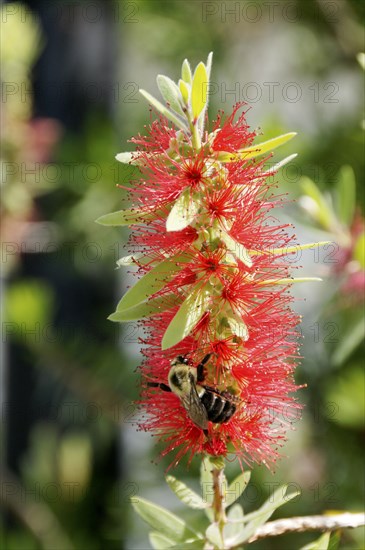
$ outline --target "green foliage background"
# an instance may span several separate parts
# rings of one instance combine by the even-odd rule
[[[26,438],[27,442],[18,473],[8,471],[2,483],[4,503],[2,546],[9,550],[45,548],[146,548],[148,527],[132,514],[128,498],[145,497],[178,511],[179,503],[166,486],[163,475],[172,458],[155,463],[158,453],[153,438],[136,431],[132,424],[133,401],[138,395],[138,377],[134,370],[140,361],[137,326],[132,323],[121,328],[106,320],[128,280],[114,267],[128,238],[128,232],[99,226],[92,221],[103,214],[120,208],[125,192],[115,184],[130,185],[137,172],[114,161],[114,154],[128,149],[126,139],[142,130],[149,119],[148,105],[137,92],[140,87],[158,96],[155,78],[159,72],[176,80],[183,58],[188,57],[194,65],[214,50],[210,119],[220,108],[229,113],[233,104],[245,99],[251,107],[247,116],[251,126],[261,128],[265,139],[289,131],[298,131],[298,137],[285,147],[284,155],[297,151],[300,156],[279,175],[279,186],[293,200],[280,215],[296,222],[298,241],[337,240],[335,236],[315,226],[300,207],[302,175],[311,178],[325,195],[335,197],[342,165],[350,165],[355,173],[358,213],[363,212],[364,188],[363,122],[361,113],[363,72],[356,58],[363,44],[364,3],[355,0],[323,1],[238,2],[160,1],[113,2],[114,24],[120,46],[119,73],[116,77],[112,119],[94,109],[80,133],[63,135],[53,159],[63,177],[23,183],[17,174],[6,180],[2,190],[5,220],[22,224],[35,201],[41,201],[44,218],[57,231],[57,250],[39,255],[39,262],[46,261],[50,271],[62,273],[66,284],[72,285],[77,280],[99,292],[90,294],[91,316],[76,324],[70,318],[69,331],[57,332],[57,314],[60,298],[46,278],[22,276],[22,257],[14,253],[5,257],[6,312],[3,318],[5,348],[13,346],[35,366],[39,382],[36,395],[30,396],[36,409],[46,404],[50,385],[56,414],[33,421]],[[363,295],[351,300],[339,292],[343,273],[333,273],[325,252],[304,251],[298,263],[307,274],[326,278],[320,286],[304,285],[298,292],[297,310],[303,314],[303,361],[297,372],[298,383],[307,384],[298,397],[305,406],[302,419],[296,422],[275,471],[255,467],[250,487],[241,500],[246,512],[257,508],[279,484],[288,483],[302,494],[279,512],[285,516],[321,513],[327,510],[361,510],[364,498],[362,443],[364,433],[363,324]],[[3,142],[3,161],[22,162],[24,143],[19,136],[31,113],[16,95],[4,104],[15,131]],[[23,58],[23,69],[15,75],[9,57],[14,53],[3,51],[9,81],[28,82],[30,69],[43,43],[34,20],[18,21],[18,34],[29,33],[31,54]],[[253,549],[294,549],[313,539],[313,534],[256,542]],[[197,488],[199,467],[197,460],[187,472],[184,463],[173,473]],[[363,547],[361,530],[343,535],[342,548],[357,549]],[[34,327],[38,322],[41,338],[26,337],[21,327]],[[9,411],[5,411],[4,443],[9,438]],[[227,465],[230,478],[239,471],[237,462]],[[3,246],[16,239],[6,231]],[[91,176],[94,164],[100,177]],[[8,333],[9,322],[18,330]],[[1,462],[7,467],[5,450]],[[66,169],[72,163],[72,178]]]

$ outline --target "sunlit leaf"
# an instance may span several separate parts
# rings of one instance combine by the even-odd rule
[[[158,314],[181,303],[182,299],[179,295],[168,294],[142,302],[133,307],[126,309],[117,310],[108,317],[109,321],[120,322],[127,322],[148,317],[155,314]]]
[[[259,285],[276,285],[274,284],[283,285],[295,283],[319,282],[320,282],[324,281],[320,278],[318,277],[301,277],[299,278],[285,278],[276,280],[274,279],[270,279],[262,281],[257,281],[258,286]]]
[[[328,245],[333,241],[318,241],[320,242],[315,242],[297,245],[293,245],[284,247],[267,249],[268,250],[249,250],[249,254],[253,256],[266,254],[267,255],[284,255],[293,253],[297,253],[299,250],[303,250],[310,249],[314,247]]]
[[[189,488],[189,487],[182,482],[170,475],[166,477],[167,483],[172,490],[180,500],[191,508],[198,509],[204,509],[210,505],[203,501],[202,497]]]
[[[337,210],[339,219],[344,225],[349,226],[353,220],[356,204],[356,185],[354,172],[351,166],[346,165],[341,167],[339,174],[339,178],[337,186]]]
[[[183,303],[170,323],[162,339],[162,349],[165,350],[175,345],[185,338],[193,330],[209,307],[211,299],[211,287],[206,286],[202,287],[199,285],[193,289],[193,290]]]
[[[166,538],[170,539],[176,543],[185,541],[189,539],[193,539],[198,538],[196,532],[184,521],[164,508],[140,497],[131,503],[136,512],[154,529],[163,534]]]
[[[157,75],[157,84],[161,94],[170,107],[172,109],[180,115],[185,116],[180,103],[181,93],[178,87],[173,80],[166,76],[162,75]]]
[[[200,202],[192,197],[190,188],[188,188],[183,191],[174,204],[166,220],[166,231],[178,231],[188,227],[192,223],[198,212],[200,207]]]
[[[239,150],[236,154],[228,152],[221,151],[218,155],[218,160],[222,162],[230,162],[234,161],[238,159],[248,160],[262,155],[262,154],[270,152],[282,145],[297,135],[297,132],[290,132],[258,144],[253,145],[249,147]]]
[[[182,130],[186,131],[188,130],[187,126],[184,121],[183,121],[176,115],[155,98],[150,94],[146,91],[142,89],[139,90],[142,96],[164,116]]]
[[[181,262],[187,261],[185,256],[175,256],[161,262],[153,268],[140,279],[136,283],[134,286],[129,289],[120,301],[117,307],[117,311],[121,312],[133,307],[133,308],[163,288],[168,281],[179,271],[182,269]]]
[[[207,101],[208,79],[205,65],[201,61],[196,68],[194,74],[192,86],[191,100],[192,110],[194,120],[197,120],[205,106]]]
[[[189,94],[190,92],[189,87],[183,80],[179,80],[179,88],[185,105],[188,105],[189,101]]]

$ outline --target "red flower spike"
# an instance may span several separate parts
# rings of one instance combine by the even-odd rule
[[[130,192],[131,200],[143,219],[135,228],[130,241],[130,254],[138,254],[141,294],[132,308],[129,300],[124,308],[122,299],[116,312],[127,316],[140,310],[146,336],[143,341],[142,387],[140,405],[145,414],[139,424],[140,428],[155,433],[165,444],[163,456],[175,452],[174,465],[186,454],[189,462],[199,452],[216,456],[234,454],[249,465],[256,462],[268,465],[276,461],[291,419],[296,419],[299,406],[290,394],[296,391],[293,374],[298,355],[295,328],[300,319],[290,309],[292,299],[286,290],[290,280],[290,264],[285,261],[285,247],[292,246],[292,238],[287,232],[291,226],[281,224],[272,216],[271,209],[282,204],[284,198],[275,194],[275,186],[264,167],[269,150],[265,143],[252,146],[256,134],[249,129],[239,103],[225,120],[219,115],[210,134],[202,129],[206,116],[206,105],[196,120],[191,118],[190,98],[182,100],[176,91],[176,99],[183,107],[187,120],[170,108],[147,128],[147,134],[132,139],[138,150],[129,157],[140,167],[141,177]],[[169,257],[175,271],[158,270],[159,263],[165,264]],[[156,281],[143,278],[152,268],[156,270]],[[279,137],[273,148],[285,142],[292,134]]]

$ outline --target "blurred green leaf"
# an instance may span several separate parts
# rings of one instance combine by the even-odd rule
[[[192,73],[189,61],[186,58],[183,62],[182,67],[182,78],[186,83],[191,84],[192,82]]]
[[[206,537],[211,544],[213,544],[214,548],[216,549],[223,550],[225,546],[224,543],[220,529],[217,523],[211,523],[206,530]]]
[[[243,519],[244,513],[242,507],[238,504],[234,504],[230,509],[227,514],[227,523],[224,527],[223,532],[226,547],[230,547],[230,539],[234,539],[233,540],[241,534],[244,528]]]
[[[300,183],[302,189],[305,195],[311,198],[316,206],[316,211],[311,212],[311,216],[321,225],[323,229],[331,231],[333,223],[333,215],[332,211],[327,202],[325,198],[317,186],[310,178],[306,177],[302,177]]]
[[[365,232],[362,232],[358,237],[355,244],[354,248],[353,255],[354,260],[358,261],[362,269],[365,270]]]
[[[208,508],[209,504],[203,500],[201,496],[196,493],[192,490],[186,485],[182,482],[178,480],[174,477],[170,475],[166,476],[166,480],[169,486],[179,499],[188,506],[195,509],[203,509]]]
[[[18,326],[20,333],[22,325],[30,330],[35,329],[38,325],[40,332],[49,323],[54,306],[54,295],[53,291],[49,285],[43,281],[27,279],[29,280],[11,284],[7,291],[5,306],[5,313],[6,321],[13,323]]]
[[[337,550],[340,540],[340,536],[338,532],[331,534],[331,532],[327,532],[322,534],[318,539],[304,546],[299,550]]]
[[[336,408],[335,413],[329,417],[334,422],[345,427],[361,429],[364,427],[365,411],[365,399],[364,395],[365,381],[365,375],[363,365],[355,365],[350,365],[347,369],[343,369],[335,379],[331,379],[325,392],[326,402],[335,404]]]
[[[224,505],[226,508],[233,504],[237,500],[238,500],[245,490],[249,482],[251,476],[251,472],[247,471],[240,474],[230,483],[228,488]]]
[[[165,549],[173,547],[175,543],[174,540],[171,539],[162,534],[157,531],[153,531],[149,533],[149,539],[152,547],[156,550],[165,550]]]
[[[337,209],[339,220],[346,226],[350,225],[354,216],[356,204],[356,185],[354,172],[351,166],[346,165],[341,167],[339,174],[339,178],[337,186]]]
[[[363,340],[365,331],[365,317],[363,316],[353,324],[348,327],[345,333],[342,337],[341,341],[334,351],[332,358],[332,362],[335,366],[339,366],[343,364],[360,344]]]
[[[184,521],[164,508],[153,503],[145,499],[138,497],[138,499],[131,503],[137,513],[153,528],[163,535],[168,539],[170,539],[176,543],[188,541],[190,539],[194,539],[199,538],[196,532]]]
[[[133,208],[114,212],[101,216],[94,221],[99,224],[107,226],[125,226],[142,223],[149,220],[154,218],[157,214],[153,211],[144,211]]]
[[[247,249],[246,250],[245,246],[234,239],[226,232],[222,229],[220,232],[220,237],[226,246],[228,251],[241,261],[248,267],[252,267],[252,260]]]

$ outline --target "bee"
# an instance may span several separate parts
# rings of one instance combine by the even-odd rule
[[[168,376],[168,384],[151,382],[147,384],[152,387],[158,387],[163,391],[175,393],[180,399],[181,403],[186,410],[193,423],[203,431],[206,436],[208,435],[208,421],[221,424],[229,421],[236,411],[235,396],[227,392],[221,392],[209,386],[202,384],[204,380],[204,366],[210,358],[211,354],[207,354],[199,365],[195,369],[191,364],[186,356],[179,356],[171,362],[171,367]]]

